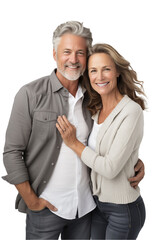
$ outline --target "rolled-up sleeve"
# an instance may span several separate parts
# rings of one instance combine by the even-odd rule
[[[4,150],[3,157],[4,164],[7,172],[7,175],[3,177],[2,178],[12,184],[18,184],[23,182],[29,180],[28,172],[26,167],[25,160],[25,150],[28,143],[31,131],[31,110],[29,92],[28,92],[26,87],[24,87],[20,89],[15,98],[10,118],[8,126],[6,133],[6,138]]]

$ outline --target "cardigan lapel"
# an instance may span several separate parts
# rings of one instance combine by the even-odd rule
[[[113,110],[105,120],[102,124],[102,125],[98,133],[97,138],[96,147],[96,151],[99,152],[99,149],[100,143],[105,133],[108,129],[111,124],[116,116],[118,115],[128,102],[132,100],[126,95],[125,95]],[[99,113],[98,111],[94,117],[93,115],[93,118],[96,122],[98,119],[98,117]]]

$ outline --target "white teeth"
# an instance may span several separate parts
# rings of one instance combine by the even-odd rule
[[[110,82],[105,82],[107,83],[97,83],[98,86],[101,87],[105,86]]]
[[[78,68],[78,66],[68,66],[69,68],[74,69]]]

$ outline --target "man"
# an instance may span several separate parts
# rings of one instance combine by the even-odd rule
[[[85,71],[87,55],[92,43],[92,35],[89,29],[85,28],[80,22],[69,22],[59,25],[53,35],[53,57],[57,63],[57,67],[50,76],[44,77],[28,84],[21,88],[16,95],[11,115],[6,135],[6,141],[4,151],[4,163],[9,175],[2,177],[10,183],[15,185],[19,192],[16,202],[16,207],[19,211],[27,213],[26,230],[26,239],[57,239],[61,233],[61,239],[90,239],[90,234],[91,212],[95,207],[90,188],[90,181],[87,167],[81,161],[62,141],[60,135],[56,129],[56,122],[59,115],[66,115],[71,122],[78,127],[77,136],[84,144],[87,144],[87,138],[92,126],[91,118],[87,108],[87,99],[85,95],[85,90],[81,85],[83,72]],[[144,175],[143,163],[139,162],[137,169],[139,173],[135,178],[129,179],[135,188]]]

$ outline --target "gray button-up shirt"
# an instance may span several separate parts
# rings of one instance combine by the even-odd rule
[[[8,175],[4,176],[3,179],[14,185],[27,181],[29,181],[33,189],[38,196],[41,194],[52,173],[59,154],[62,141],[61,137],[56,127],[57,117],[63,114],[67,116],[68,110],[68,90],[64,88],[58,79],[54,70],[51,75],[32,82],[22,87],[15,98],[9,123],[6,134],[6,140],[4,150],[4,162]],[[91,117],[86,107],[87,105],[87,99],[85,96],[84,98],[82,107],[84,116],[90,131],[92,126],[92,122]],[[22,212],[26,212],[27,207],[20,195],[18,194],[16,202],[16,208]]]

